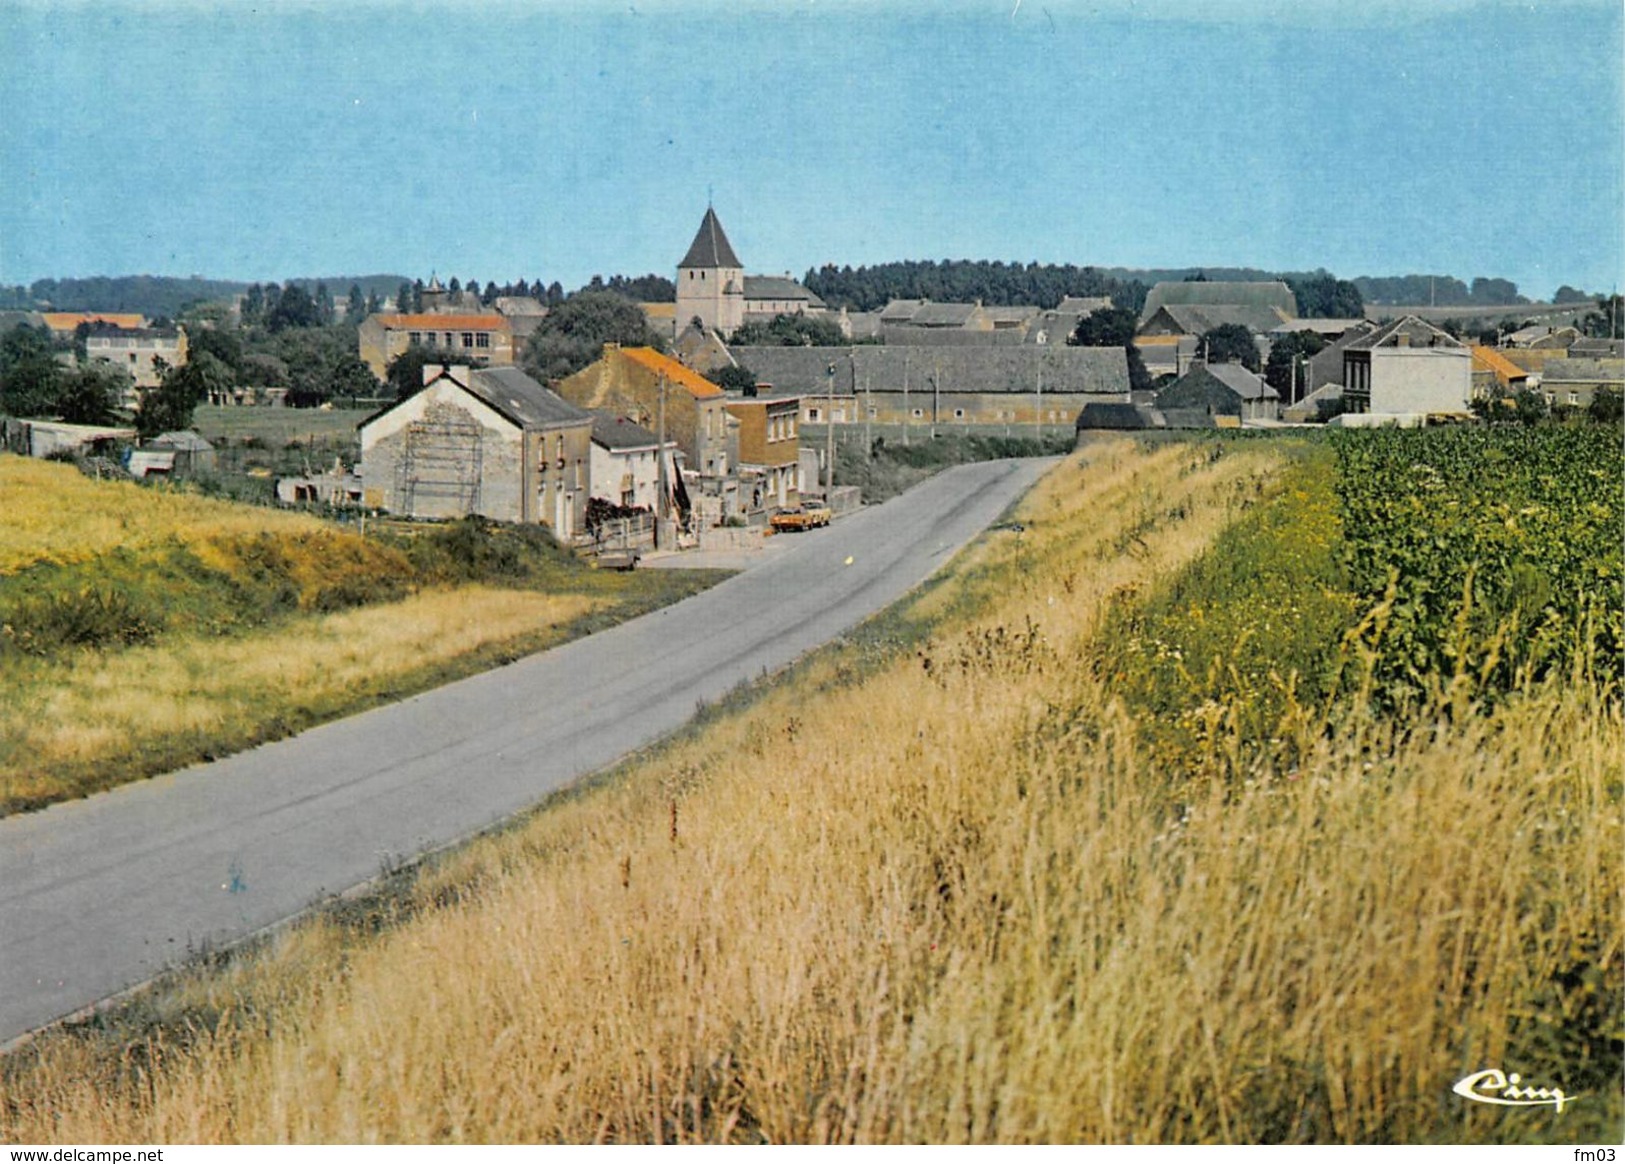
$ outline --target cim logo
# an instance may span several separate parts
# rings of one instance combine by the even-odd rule
[[[1491,1068],[1474,1073],[1456,1082],[1452,1089],[1458,1095],[1476,1102],[1501,1106],[1518,1107],[1552,1106],[1558,1114],[1562,1112],[1566,1103],[1571,1103],[1581,1097],[1568,1095],[1559,1088],[1531,1087],[1520,1087],[1521,1077],[1518,1073],[1505,1074],[1499,1069]]]

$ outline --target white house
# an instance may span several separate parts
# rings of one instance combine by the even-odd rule
[[[591,496],[625,508],[642,508],[654,512],[658,495],[659,471],[656,433],[609,410],[592,410],[591,455]],[[676,481],[675,440],[666,441],[668,481]]]
[[[1343,396],[1348,413],[1392,416],[1466,413],[1470,410],[1472,379],[1472,352],[1468,345],[1412,315],[1384,326],[1343,349]]]

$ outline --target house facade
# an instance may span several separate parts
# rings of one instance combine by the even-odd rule
[[[188,361],[188,343],[184,328],[123,328],[93,324],[85,339],[87,359],[106,363],[130,373],[136,389],[158,386],[165,367],[180,367]],[[133,407],[134,401],[125,401],[126,406]]]
[[[517,369],[425,365],[423,390],[363,421],[359,427],[362,447],[361,475],[365,504],[398,515],[421,518],[453,518],[476,514],[496,520],[546,524],[560,540],[569,541],[584,532],[590,485],[592,415],[571,405]]]
[[[492,367],[511,366],[515,361],[514,327],[509,318],[497,313],[424,312],[420,313],[380,313],[368,317],[358,328],[359,356],[380,380],[385,377],[390,363],[412,346],[454,355],[469,363]]]
[[[608,343],[600,360],[557,383],[557,392],[579,408],[608,410],[631,419],[648,429],[658,431],[663,397],[665,436],[676,444],[690,471],[710,478],[729,474],[727,397],[721,388],[676,360],[650,348],[626,348]]]
[[[655,433],[627,418],[606,410],[593,410],[592,415],[591,453],[591,496],[622,508],[643,508],[654,514],[657,507],[659,483],[658,441]],[[667,441],[667,473],[675,474],[675,442]]]
[[[781,509],[799,503],[800,488],[799,453],[800,399],[792,396],[730,398],[725,406],[734,422],[732,426],[735,470],[741,481],[741,498],[752,509]]]
[[[1407,315],[1348,345],[1343,351],[1343,402],[1348,413],[1390,416],[1467,413],[1472,394],[1472,353],[1469,346],[1417,317]]]

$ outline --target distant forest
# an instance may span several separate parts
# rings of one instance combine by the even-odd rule
[[[1354,283],[1338,279],[1324,271],[1305,273],[1278,273],[1236,268],[1168,270],[1082,267],[1066,265],[943,260],[899,262],[853,268],[830,265],[808,271],[803,282],[832,308],[868,311],[879,309],[892,299],[929,299],[941,302],[979,301],[988,306],[1030,305],[1050,309],[1066,297],[1110,297],[1116,307],[1137,312],[1143,308],[1151,285],[1165,281],[1285,281],[1294,293],[1301,318],[1358,317],[1363,313],[1362,295]]]
[[[943,260],[894,262],[860,267],[827,265],[808,271],[802,281],[832,307],[874,311],[893,298],[927,298],[941,302],[981,301],[989,306],[1020,304],[1051,308],[1068,296],[1109,296],[1117,306],[1139,311],[1155,282],[1195,279],[1222,281],[1284,280],[1297,294],[1301,317],[1356,316],[1363,304],[1483,307],[1528,303],[1511,280],[1475,276],[1470,284],[1446,275],[1363,276],[1343,281],[1325,272],[1274,272],[1251,268],[1105,268],[1059,264]],[[0,286],[0,310],[89,310],[137,312],[155,318],[173,318],[201,303],[230,302],[254,285],[235,281],[141,275],[37,280],[29,286]],[[639,302],[672,302],[676,285],[666,276],[596,276],[574,292],[538,279],[506,282],[446,279],[447,286],[474,289],[488,302],[500,294],[528,294],[548,303],[558,303],[581,291],[610,291]],[[323,283],[331,295],[342,297],[355,285],[368,303],[395,295],[402,284],[419,285],[423,281],[392,274],[288,279],[313,295]],[[1554,302],[1588,302],[1595,296],[1565,284],[1554,296]]]

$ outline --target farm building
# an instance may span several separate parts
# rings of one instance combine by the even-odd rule
[[[0,417],[0,447],[16,454],[44,458],[56,454],[76,456],[107,455],[115,452],[118,446],[132,444],[138,435],[133,428],[79,425],[48,421]]]
[[[477,514],[500,521],[545,523],[563,541],[583,532],[590,489],[591,415],[570,404],[517,369],[425,365],[423,390],[360,423],[363,494],[366,505],[413,518],[451,518]]]
[[[1279,395],[1274,388],[1240,364],[1227,363],[1210,365],[1199,364],[1157,394],[1155,404],[1163,413],[1193,411],[1212,416],[1232,416],[1244,420],[1276,420],[1279,414]]]
[[[776,394],[802,396],[802,421],[821,424],[828,402],[832,365],[836,423],[870,420],[880,423],[960,424],[1071,423],[1087,402],[1129,402],[1128,363],[1123,349],[1020,344],[1011,346],[949,346],[860,345],[852,347],[735,347],[732,354]]]

